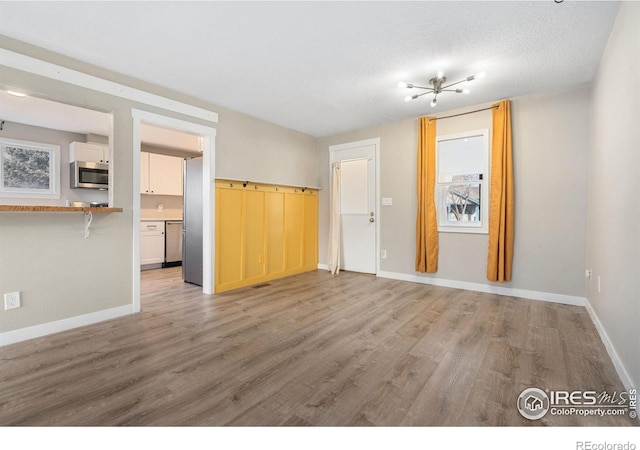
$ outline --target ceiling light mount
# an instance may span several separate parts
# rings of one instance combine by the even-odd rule
[[[449,84],[445,84],[447,80],[442,71],[438,71],[437,75],[429,80],[429,84],[431,87],[420,86],[412,83],[402,82],[398,83],[398,87],[405,89],[420,89],[426,91],[421,93],[406,97],[405,101],[411,101],[428,94],[434,94],[433,98],[430,104],[434,108],[437,104],[437,95],[443,92],[449,92],[469,94],[471,90],[458,88],[450,89],[452,87],[461,83],[473,81],[473,80],[483,78],[486,74],[486,72],[481,72],[477,74],[471,75],[462,80]]]

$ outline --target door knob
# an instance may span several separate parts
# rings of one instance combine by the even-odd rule
[[[372,217],[370,217],[369,221],[373,223],[374,221],[375,223],[375,219]]]

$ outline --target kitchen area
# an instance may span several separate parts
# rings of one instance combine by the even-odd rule
[[[120,208],[110,208],[110,180],[122,174],[112,174],[113,156],[109,140],[109,131],[112,118],[110,114],[77,107],[30,96],[17,96],[5,91],[0,91],[0,109],[4,113],[0,119],[0,156],[4,155],[5,183],[11,189],[0,196],[0,205],[6,210],[36,208],[66,211],[70,208],[92,208],[91,214],[108,213]],[[140,130],[140,236],[141,270],[160,269],[182,266],[185,281],[202,286],[202,156],[199,136],[176,130],[143,123]],[[92,224],[92,218],[86,218],[81,235],[88,239],[92,231],[99,233]],[[20,164],[20,157],[35,164],[33,171],[11,171]],[[48,177],[43,183],[43,174]]]
[[[185,282],[202,285],[202,156],[198,149],[199,145],[198,137],[185,133],[144,124],[141,135],[140,177],[140,263],[142,271],[182,266],[183,278]]]

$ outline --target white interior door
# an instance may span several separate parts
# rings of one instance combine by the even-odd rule
[[[377,143],[370,143],[366,141],[332,147],[331,152],[331,162],[341,161],[340,199],[341,207],[341,268],[350,271],[375,274],[377,270],[377,232],[376,169]]]

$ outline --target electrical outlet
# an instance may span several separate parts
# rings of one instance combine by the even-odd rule
[[[19,290],[18,292],[6,293],[4,294],[5,310],[15,309],[21,307],[20,294]]]
[[[587,279],[591,279],[592,277],[592,270],[590,269],[586,269],[585,272],[585,276]]]
[[[387,251],[385,250],[381,250],[381,256],[380,254],[381,259],[386,259],[387,257]]]

